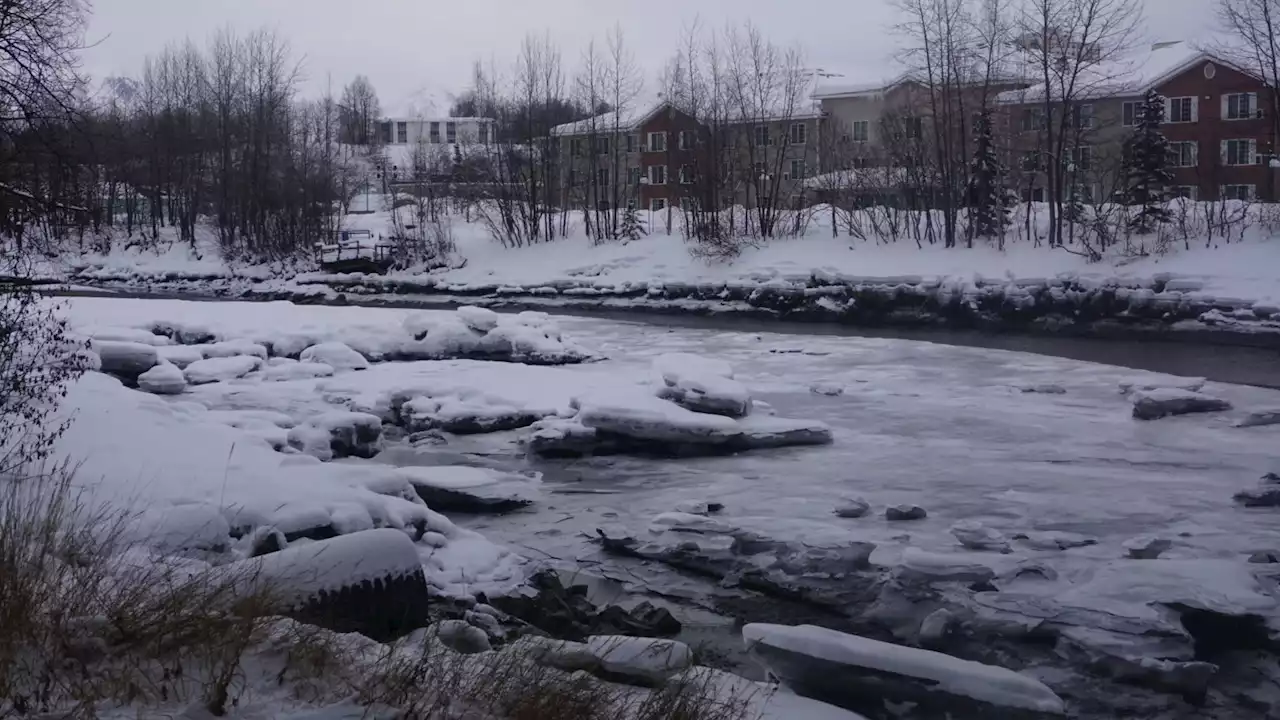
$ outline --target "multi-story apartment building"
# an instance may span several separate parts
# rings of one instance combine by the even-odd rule
[[[387,118],[379,123],[379,137],[384,145],[415,145],[421,142],[432,144],[487,144],[494,140],[494,130],[497,122],[491,118],[477,117],[462,117],[428,118]]]
[[[657,212],[689,202],[707,202],[706,192],[723,193],[715,200],[722,205],[735,204],[750,207],[767,194],[771,202],[801,202],[805,178],[820,170],[819,133],[823,113],[812,109],[728,120],[713,129],[667,101],[634,112],[609,113],[553,128],[551,146],[557,160],[555,173],[559,196],[566,207],[598,207],[603,209],[632,206]],[[717,183],[699,182],[714,171]]]
[[[1158,43],[1138,58],[1090,67],[1071,94],[1070,108],[1060,88],[1050,87],[1046,103],[1044,84],[1000,94],[1002,115],[1000,127],[1010,156],[1011,177],[1024,199],[1045,200],[1048,163],[1061,162],[1066,169],[1063,195],[1070,193],[1088,203],[1115,198],[1124,186],[1123,165],[1125,144],[1140,121],[1145,97],[1152,90],[1163,98],[1165,109],[1161,130],[1170,143],[1169,163],[1174,175],[1171,193],[1194,199],[1248,198],[1276,200],[1274,122],[1265,116],[1272,90],[1261,79],[1223,59],[1180,42]]]

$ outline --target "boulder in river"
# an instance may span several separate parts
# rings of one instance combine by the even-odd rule
[[[888,521],[900,522],[901,521],[911,521],[923,519],[927,517],[927,511],[923,508],[919,506],[910,504],[899,504],[901,505],[891,506],[886,509],[885,516]]]
[[[1269,473],[1263,476],[1257,487],[1243,490],[1232,496],[1236,503],[1250,508],[1265,507],[1280,507],[1280,475]]]
[[[406,477],[416,492],[428,506],[437,511],[477,514],[503,514],[529,506],[541,498],[537,478],[484,468],[457,466],[403,467],[400,472]]]
[[[1128,540],[1122,544],[1125,549],[1129,558],[1136,559],[1152,560],[1156,559],[1164,552],[1170,549],[1173,544],[1171,540],[1152,536],[1141,536]]]
[[[951,529],[951,533],[963,547],[971,550],[1009,552],[1011,551],[1010,543],[999,531],[985,526],[980,522],[972,520],[964,520],[954,524]]]
[[[657,396],[671,401],[694,412],[728,416],[738,418],[747,416],[752,408],[752,400],[749,392],[743,384],[735,379],[731,368],[726,362],[683,353],[662,354],[654,360],[654,367],[663,379],[664,385],[658,388]]]
[[[308,421],[289,430],[287,438],[291,447],[325,461],[347,457],[373,458],[378,452],[382,426],[381,419],[374,415],[358,412],[335,410],[312,417]]]
[[[860,518],[868,514],[871,506],[865,499],[859,498],[849,498],[841,501],[833,511],[835,515],[842,518],[851,519]]]
[[[1131,396],[1133,403],[1133,417],[1143,420],[1155,420],[1169,416],[1230,410],[1232,406],[1228,401],[1199,393],[1194,391],[1175,388],[1157,388],[1150,390],[1134,391]]]
[[[163,362],[138,376],[137,380],[139,389],[145,392],[162,395],[180,394],[186,389],[187,384],[182,370],[176,366],[167,362]]]
[[[101,359],[100,368],[102,372],[114,375],[128,382],[135,382],[139,376],[159,364],[160,360],[156,346],[136,342],[105,340],[93,340],[90,347]]]

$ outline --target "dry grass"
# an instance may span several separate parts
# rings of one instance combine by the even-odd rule
[[[518,648],[472,655],[456,654],[425,630],[394,644],[380,644],[361,636],[343,635],[277,617],[282,606],[268,584],[257,577],[144,553],[123,540],[129,517],[82,502],[65,467],[40,478],[0,481],[0,720],[54,713],[63,718],[94,718],[103,706],[128,706],[142,711],[201,703],[212,715],[222,715],[265,687],[300,704],[318,705],[347,701],[372,709],[392,709],[404,719],[497,718],[512,720],[746,720],[752,697],[726,695],[708,674],[688,673],[652,691],[604,682],[584,672],[568,672],[544,666]]]

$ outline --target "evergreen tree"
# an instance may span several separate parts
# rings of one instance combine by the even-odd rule
[[[636,209],[633,204],[629,204],[623,214],[619,230],[619,237],[624,240],[631,241],[638,240],[647,234],[647,231],[640,220]]]
[[[973,235],[980,237],[994,237],[1000,235],[1009,223],[1009,198],[1005,183],[1007,171],[997,155],[992,133],[992,117],[990,109],[986,109],[978,117],[974,130],[975,149],[970,167],[970,206],[971,228]]]
[[[1169,210],[1165,206],[1165,189],[1174,179],[1168,167],[1168,141],[1159,129],[1164,117],[1164,100],[1153,90],[1148,92],[1143,103],[1133,135],[1126,143],[1125,154],[1125,173],[1128,205],[1141,207],[1130,223],[1130,227],[1140,233],[1150,233],[1156,224],[1169,222],[1171,218]]]

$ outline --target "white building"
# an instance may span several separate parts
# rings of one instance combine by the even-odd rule
[[[380,123],[381,140],[388,145],[417,145],[420,141],[430,144],[488,144],[494,140],[495,121],[490,118],[474,117],[416,118],[388,118]]]

